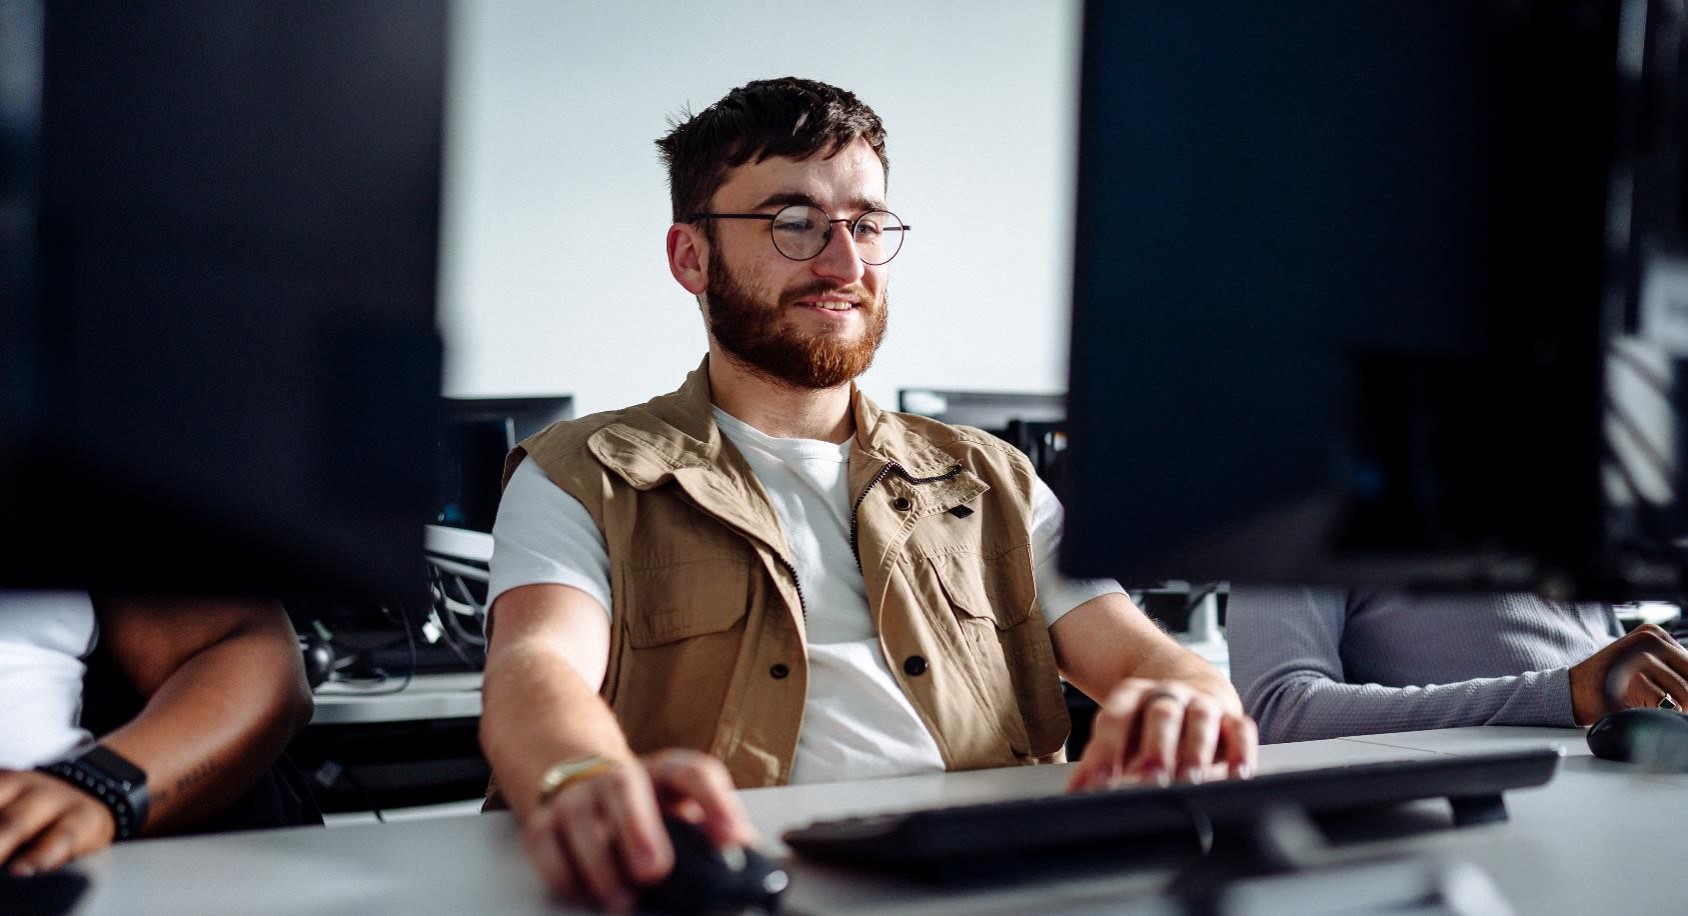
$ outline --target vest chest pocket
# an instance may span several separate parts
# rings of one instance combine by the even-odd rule
[[[1030,579],[1029,557],[1023,547],[992,559],[971,553],[954,553],[928,558],[933,578],[950,608],[974,670],[970,686],[985,704],[1015,755],[1023,758],[1030,753],[1030,744],[1015,686],[1019,679],[1013,669],[1013,657],[1005,640],[1028,622],[1035,591]],[[1024,577],[1017,574],[1017,566],[1026,566]]]
[[[1035,602],[1035,585],[1028,547],[1022,545],[993,558],[969,553],[952,553],[929,558],[938,585],[956,612],[960,623],[972,620],[990,624],[995,630],[1009,630],[1026,621]]]
[[[1050,639],[1040,614],[1035,614],[1036,588],[1029,546],[1017,547],[992,558],[971,554],[952,554],[929,558],[934,577],[950,606],[980,676],[979,688],[991,699],[1005,735],[1020,757],[1045,759],[1060,752],[1070,727]]]
[[[746,616],[748,603],[749,563],[740,557],[695,560],[657,567],[625,568],[620,590],[625,599],[617,602],[625,615],[629,645],[637,649],[650,648],[731,629]]]
[[[741,652],[749,600],[749,566],[741,557],[720,557],[645,568],[620,567],[615,598],[617,619],[623,622],[625,638],[617,654],[615,685],[610,701],[634,750],[640,754],[673,746],[709,751],[728,700],[731,674]]]

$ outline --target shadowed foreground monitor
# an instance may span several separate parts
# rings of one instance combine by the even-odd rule
[[[1659,592],[1681,583],[1681,358],[1688,353],[1681,3],[1289,0],[1250,8],[1198,2],[1090,2],[1085,17],[1069,413],[1074,485],[1063,564],[1078,575],[1540,589],[1553,593]]]
[[[0,587],[39,586],[179,592],[262,592],[425,597],[422,537],[433,494],[440,349],[434,325],[446,18],[443,2],[279,4],[243,0],[130,4],[0,2],[3,17],[4,293],[0,313]]]

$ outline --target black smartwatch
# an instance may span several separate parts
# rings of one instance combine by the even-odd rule
[[[110,809],[116,826],[116,838],[120,840],[131,838],[139,833],[146,820],[149,808],[149,795],[146,783],[146,774],[132,762],[103,745],[94,744],[62,760],[38,766],[36,770],[59,778],[94,796]]]

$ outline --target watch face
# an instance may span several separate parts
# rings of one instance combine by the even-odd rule
[[[144,772],[125,758],[102,745],[95,745],[76,758],[80,762],[92,765],[114,780],[128,784],[126,788],[145,784],[146,776]]]

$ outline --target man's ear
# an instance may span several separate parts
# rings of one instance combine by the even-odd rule
[[[707,242],[699,228],[693,224],[675,223],[669,228],[666,239],[667,257],[671,273],[680,285],[694,295],[701,295],[707,288],[706,266],[708,255]]]

